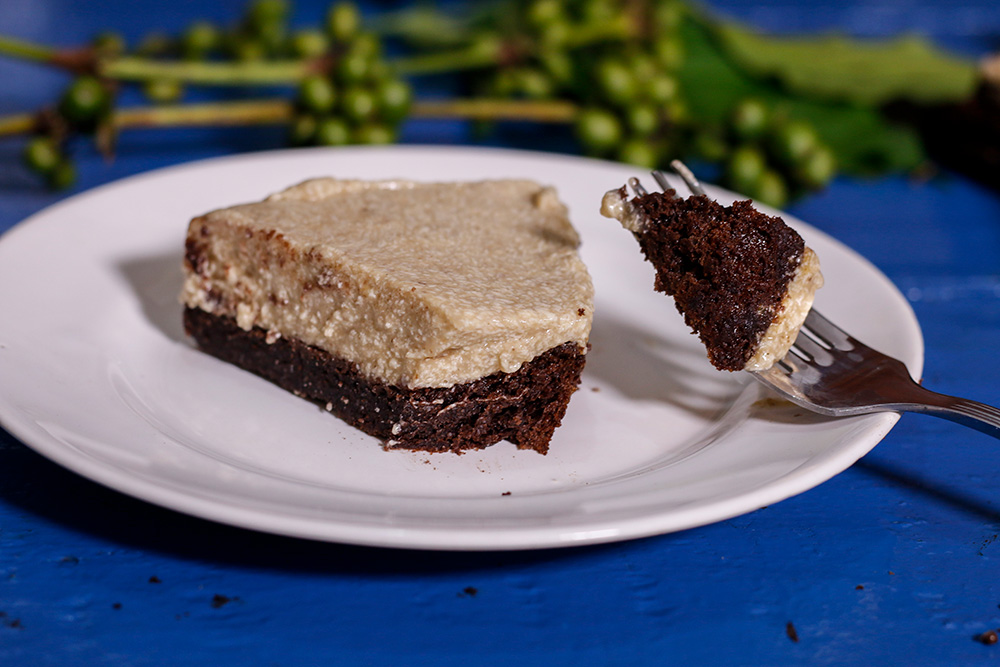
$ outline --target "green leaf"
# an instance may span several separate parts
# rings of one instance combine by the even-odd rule
[[[867,106],[878,106],[898,99],[922,103],[936,103],[964,100],[972,94],[976,83],[976,64],[945,53],[921,37],[913,35],[884,41],[867,41],[835,35],[808,37],[778,37],[761,35],[734,24],[717,24],[714,33],[724,51],[736,65],[757,78],[772,78],[792,93],[828,100]]]
[[[876,109],[814,99],[794,95],[771,79],[754,77],[735,65],[721,50],[713,36],[711,26],[701,21],[688,21],[682,31],[687,55],[684,66],[678,74],[692,115],[701,124],[723,127],[736,103],[747,97],[759,98],[786,115],[811,122],[821,138],[836,155],[839,169],[845,173],[859,175],[913,170],[927,159],[918,135],[911,127],[892,123]]]

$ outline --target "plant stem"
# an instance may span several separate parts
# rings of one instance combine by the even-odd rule
[[[23,40],[5,36],[0,36],[0,54],[6,55],[39,62],[50,62],[57,53],[56,49]]]
[[[136,107],[119,110],[114,114],[112,124],[119,129],[153,127],[273,125],[289,122],[294,112],[293,106],[285,100],[247,100],[248,101],[143,107]]]
[[[223,62],[165,62],[130,56],[125,56],[104,62],[100,69],[101,74],[110,78],[126,81],[145,81],[167,79],[194,84],[228,86],[289,84],[297,82],[316,69],[316,63],[312,61],[272,61],[227,63]]]
[[[478,99],[468,99],[416,102],[410,112],[414,117],[427,118],[442,118],[476,120],[509,121],[525,121],[549,123],[567,123],[573,120],[577,111],[577,106],[570,102],[559,100],[549,100],[531,101],[482,98]]]
[[[289,122],[295,114],[294,104],[282,99],[257,99],[244,101],[160,106],[145,106],[119,109],[112,115],[111,124],[117,129],[163,127],[276,125]],[[571,122],[577,110],[574,104],[558,100],[525,101],[497,99],[459,99],[415,102],[411,110],[411,117],[424,118],[561,123]],[[38,115],[24,113],[0,117],[0,137],[26,134],[38,127]]]
[[[0,137],[8,135],[26,134],[33,131],[37,125],[37,115],[28,113],[24,113],[0,117]]]

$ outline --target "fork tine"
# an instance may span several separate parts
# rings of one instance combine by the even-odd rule
[[[661,189],[665,191],[673,189],[663,172],[659,170],[655,170],[651,172],[654,179],[661,188]]]
[[[817,339],[827,344],[830,348],[849,349],[859,347],[860,343],[841,328],[823,316],[816,309],[811,309],[804,322],[804,327]]]
[[[705,191],[701,184],[690,169],[681,161],[676,159],[671,161],[670,166],[673,171],[683,180],[693,195],[706,195]],[[664,182],[667,180],[663,177]]]
[[[641,183],[638,178],[633,177],[628,179],[628,184],[633,190],[637,196],[644,197],[649,193]]]
[[[832,360],[833,356],[829,347],[824,346],[823,342],[816,339],[804,331],[800,331],[790,351],[809,362],[813,362],[820,365],[827,365]]]

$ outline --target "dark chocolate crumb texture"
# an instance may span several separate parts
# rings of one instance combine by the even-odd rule
[[[656,269],[654,288],[674,298],[677,309],[705,345],[711,364],[722,370],[761,370],[785,354],[812,301],[812,295],[822,282],[812,251],[807,249],[801,236],[780,218],[761,213],[748,201],[738,201],[727,207],[703,195],[680,199],[673,190],[645,194],[628,201],[625,188],[607,193],[602,210],[606,216],[618,218],[635,236],[645,257]],[[795,330],[781,332],[783,350],[773,354],[763,345],[788,324]],[[801,271],[806,256],[810,257],[808,275]]]
[[[505,439],[521,448],[546,453],[554,430],[559,426],[571,396],[579,384],[585,356],[577,343],[568,343],[546,351],[511,373],[497,373],[474,381],[445,388],[407,388],[388,385],[361,375],[354,364],[293,339],[281,338],[269,343],[262,329],[242,330],[233,319],[213,315],[198,309],[185,308],[184,327],[203,351],[258,375],[299,396],[315,402],[363,432],[384,440],[388,448],[412,449],[439,452],[482,448]]]

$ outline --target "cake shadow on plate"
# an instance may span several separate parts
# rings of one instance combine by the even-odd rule
[[[602,317],[599,306],[596,310],[590,341],[591,346],[584,372],[585,377],[596,379],[597,387],[603,384],[612,385],[623,397],[640,402],[658,402],[671,405],[706,420],[711,419],[730,407],[748,381],[740,375],[717,371],[709,364],[703,348],[692,339],[693,344],[685,345],[648,329],[641,329],[628,322],[611,316]]]
[[[183,309],[177,297],[183,282],[182,268],[182,251],[140,256],[119,261],[116,267],[141,304],[142,312],[151,325],[169,339],[179,343],[187,343],[188,339],[184,331],[181,315]]]

